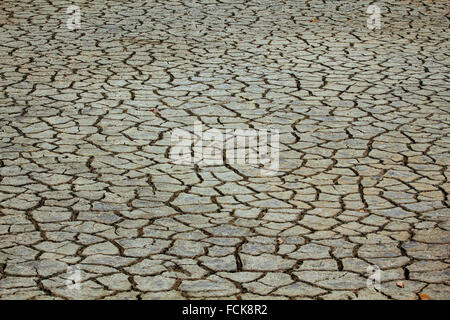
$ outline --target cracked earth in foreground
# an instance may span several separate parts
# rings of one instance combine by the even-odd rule
[[[368,1],[252,1],[236,0],[174,1],[150,0],[122,1],[2,0],[0,10],[0,299],[418,299],[421,292],[433,299],[450,299],[449,214],[450,115],[448,1],[380,1],[383,29],[370,31],[366,26]],[[179,128],[192,132],[196,120],[205,128],[232,129],[280,129],[280,169],[275,176],[261,176],[259,165],[175,165],[169,157],[172,130]],[[81,30],[66,29],[67,7],[74,4],[81,7]],[[382,271],[380,290],[366,288],[367,267],[377,265]],[[66,287],[69,266],[79,266],[81,273],[80,290]]]

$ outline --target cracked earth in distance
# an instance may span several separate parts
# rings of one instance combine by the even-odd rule
[[[2,0],[0,10],[0,299],[416,299],[423,293],[434,299],[450,299],[449,215],[450,165],[449,9],[447,1],[380,1],[382,30],[369,30],[366,25],[368,1],[298,1],[240,0],[171,1],[154,0],[116,1]],[[168,156],[174,127],[192,132],[194,121],[201,121],[204,128],[280,129],[280,171],[274,176],[262,176],[257,165],[174,165]],[[366,288],[366,268],[376,264],[383,272],[379,291]],[[81,7],[81,29],[71,31],[66,27],[67,7],[73,4]],[[81,271],[81,290],[66,287],[67,267],[78,266]]]

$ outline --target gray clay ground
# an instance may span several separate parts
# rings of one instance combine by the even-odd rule
[[[421,292],[435,299],[450,299],[449,217],[450,165],[449,7],[447,1],[380,1],[382,30],[371,30],[366,27],[368,1],[221,0],[189,1],[143,0],[125,1],[1,0],[0,11],[0,299],[308,299],[418,299]],[[204,128],[280,129],[280,171],[274,176],[262,176],[257,165],[174,165],[168,155],[174,128],[192,130],[195,121],[201,121]],[[366,287],[367,267],[374,264],[383,271],[381,287],[377,292]],[[81,29],[71,31],[66,27],[68,5],[81,7]],[[66,287],[67,267],[79,266],[82,278],[80,290]],[[404,288],[395,285],[403,280]]]

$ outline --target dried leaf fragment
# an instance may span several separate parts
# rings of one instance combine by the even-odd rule
[[[430,296],[426,294],[423,293],[419,293],[419,296],[420,300],[431,300]]]

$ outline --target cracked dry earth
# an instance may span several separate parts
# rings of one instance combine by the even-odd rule
[[[421,292],[433,299],[449,299],[449,187],[449,14],[447,1],[380,1],[383,29],[370,31],[366,26],[368,1],[246,1],[242,0],[168,1],[119,1],[3,0],[0,6],[1,44],[0,117],[0,299],[419,299]],[[204,128],[276,128],[280,130],[280,169],[275,176],[262,176],[257,165],[175,165],[169,157],[172,131],[177,127],[192,132],[195,121],[201,121]],[[73,3],[81,7],[81,29],[71,31],[66,27],[67,7]],[[380,290],[367,289],[367,267],[377,265],[382,271]],[[69,266],[79,266],[81,274],[80,290],[66,287]]]

